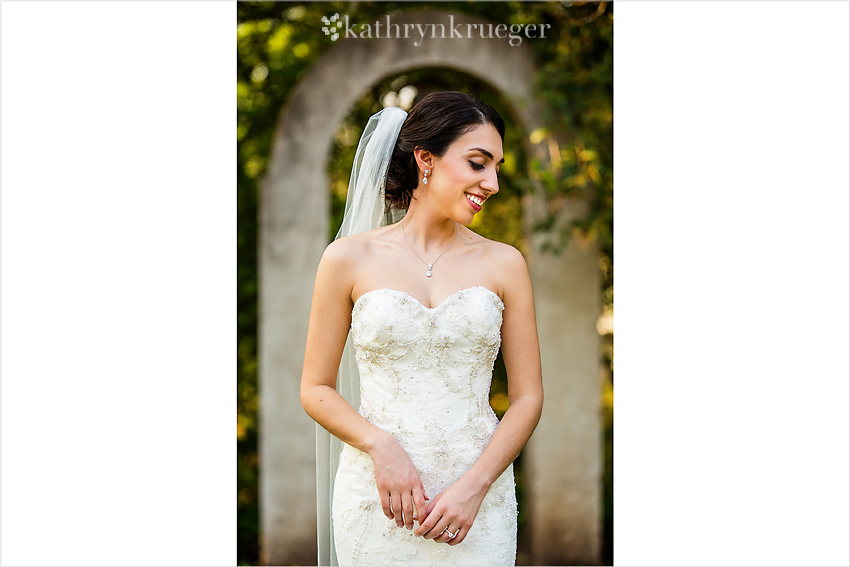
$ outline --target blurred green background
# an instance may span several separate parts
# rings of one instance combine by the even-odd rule
[[[440,68],[420,69],[386,79],[361,96],[339,127],[328,168],[331,202],[328,242],[332,240],[341,222],[350,169],[361,129],[371,115],[387,104],[415,101],[434,90],[457,90],[473,94],[499,111],[507,123],[499,197],[478,214],[470,228],[488,238],[510,243],[526,253],[528,244],[522,234],[520,197],[532,188],[528,178],[536,178],[551,196],[553,217],[534,228],[551,234],[548,246],[552,255],[573,238],[599,242],[599,266],[603,302],[599,324],[603,375],[600,394],[604,436],[603,515],[603,562],[613,564],[613,29],[613,2],[473,2],[467,3],[357,2],[292,3],[288,2],[239,2],[237,31],[238,263],[238,564],[259,565],[257,310],[258,288],[257,254],[259,183],[267,168],[274,126],[290,92],[308,67],[334,45],[321,31],[321,16],[343,12],[356,22],[373,21],[387,12],[435,9],[464,12],[505,24],[550,23],[551,39],[530,42],[537,64],[535,91],[547,109],[541,125],[532,133],[533,142],[548,141],[551,161],[545,165],[526,159],[521,132],[508,111],[510,101],[503,100],[494,89],[467,75]],[[588,214],[555,232],[553,220],[559,203],[576,200],[586,203]],[[500,355],[494,370],[491,404],[500,418],[507,409],[506,378]],[[519,510],[519,564],[526,556],[522,454],[515,464]]]

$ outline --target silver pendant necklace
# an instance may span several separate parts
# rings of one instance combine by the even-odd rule
[[[430,264],[426,262],[419,257],[415,250],[406,238],[403,225],[401,221],[399,221],[402,231],[404,239],[414,254],[422,263],[426,265],[428,269],[426,273],[426,277],[432,277],[432,267],[442,255],[450,249],[455,242],[458,234],[458,229],[456,221],[455,223],[456,231],[455,236],[451,244]]]

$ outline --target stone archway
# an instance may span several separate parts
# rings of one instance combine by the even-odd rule
[[[327,242],[329,201],[326,163],[338,125],[359,96],[384,77],[423,67],[441,67],[460,71],[491,85],[509,102],[526,135],[527,155],[548,161],[547,148],[530,144],[528,135],[540,122],[541,109],[532,93],[534,62],[526,42],[512,48],[505,39],[428,39],[419,45],[404,37],[397,39],[343,39],[310,68],[292,92],[275,130],[268,173],[262,188],[260,228],[260,311],[259,346],[261,409],[260,439],[262,562],[272,564],[314,564],[316,559],[315,425],[301,408],[299,389],[313,281],[318,263]],[[599,564],[601,542],[601,454],[598,338],[596,323],[600,301],[595,251],[571,248],[557,258],[539,259],[534,238],[530,238],[532,251],[528,258],[535,293],[546,399],[543,417],[524,454],[528,512],[532,531],[533,563],[538,564]],[[480,24],[486,21],[462,14],[439,11],[419,11],[390,16],[391,23],[446,24],[451,13],[455,24]],[[528,220],[544,204],[541,197],[528,197],[524,213]]]

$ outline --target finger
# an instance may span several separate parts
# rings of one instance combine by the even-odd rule
[[[462,542],[466,535],[467,530],[463,528],[458,528],[457,531],[454,531],[455,537],[450,539],[447,543],[452,546],[456,545]]]
[[[447,518],[441,516],[431,529],[422,536],[426,539],[436,539],[440,537],[443,533],[444,529],[448,526],[449,522]]]
[[[405,493],[402,497],[403,518],[405,527],[410,530],[414,529],[413,528],[413,513],[414,515],[413,498],[410,493]]]
[[[390,497],[389,493],[381,492],[380,495],[380,500],[383,511],[385,515],[388,519],[392,520],[393,518],[390,501]]]
[[[450,529],[450,526],[448,526],[443,530],[441,530],[438,536],[434,538],[434,541],[438,543],[447,543],[451,541],[451,537],[448,532],[451,531],[454,533],[456,533]]]
[[[439,513],[429,513],[423,522],[420,518],[420,525],[414,533],[414,535],[427,538],[427,536],[435,527],[435,525],[441,520]],[[436,534],[432,534],[431,538],[435,537]]]
[[[413,492],[413,503],[415,510],[414,520],[418,519],[421,525],[422,521],[424,521],[427,516],[427,504],[423,488]]]
[[[426,510],[426,516],[430,514],[436,506],[439,501],[441,497],[442,493],[439,493],[434,499],[427,503]]]
[[[440,520],[441,512],[436,513],[438,514],[432,514],[443,493],[439,493],[434,499],[427,504],[425,514],[426,520],[433,517],[431,522],[427,523],[426,527],[422,528],[422,518],[420,518],[420,528],[416,531],[416,535],[422,536],[434,527],[435,523]]]
[[[391,496],[391,508],[395,522],[398,527],[402,527],[404,524],[402,508],[402,498],[400,493],[393,493]]]

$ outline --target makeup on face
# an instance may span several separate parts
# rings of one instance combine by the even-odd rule
[[[481,210],[484,201],[488,196],[475,193],[466,192],[465,195],[468,201],[475,212],[477,212]],[[492,153],[486,149],[478,147],[468,148],[467,153],[471,152],[484,155],[491,161],[495,158]],[[485,169],[486,165],[481,163],[476,162],[471,159],[467,159],[468,162],[471,168],[476,171],[481,171]],[[496,167],[504,162],[504,156],[500,161],[496,163]],[[496,177],[499,178],[498,169],[496,169]]]

